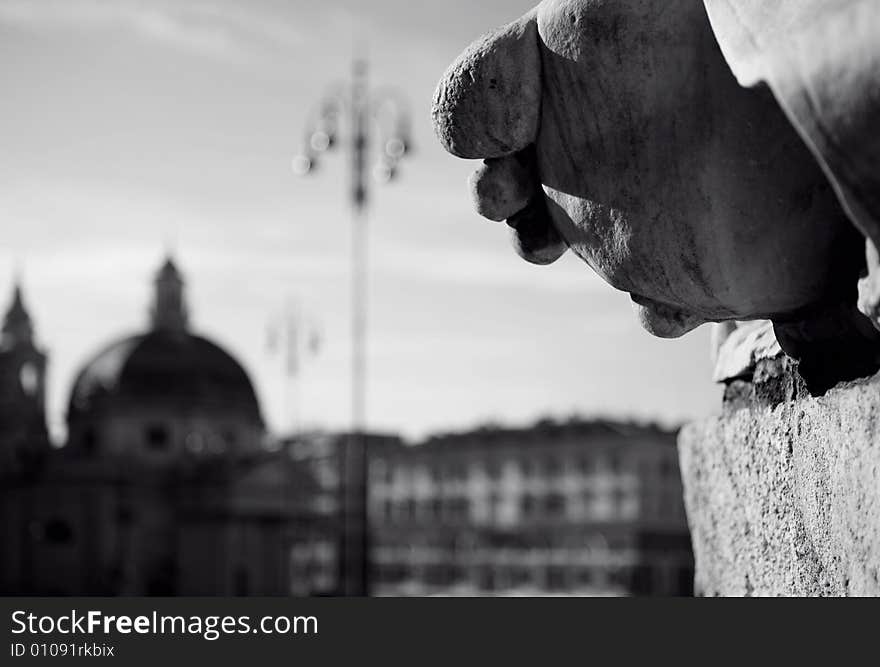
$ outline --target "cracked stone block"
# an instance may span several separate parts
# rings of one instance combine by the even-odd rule
[[[745,408],[686,426],[680,433],[678,447],[696,564],[695,591],[705,596],[880,596],[880,375],[836,386],[822,397],[800,396],[772,407],[760,406]]]

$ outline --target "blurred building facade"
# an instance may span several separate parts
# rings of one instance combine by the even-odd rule
[[[45,425],[46,353],[38,347],[20,287],[16,287],[0,335],[0,595],[337,595],[345,592],[355,569],[365,573],[371,595],[481,594],[691,594],[693,563],[683,504],[674,434],[654,427],[606,421],[541,422],[528,429],[490,428],[433,437],[412,446],[394,435],[307,434],[275,442],[267,438],[254,388],[241,365],[220,347],[190,330],[182,277],[170,259],[157,272],[148,330],[110,343],[83,366],[71,391],[67,414],[68,438],[63,447],[53,447]]]
[[[525,429],[485,428],[466,433],[433,437],[418,445],[407,445],[394,436],[372,436],[368,441],[367,491],[363,498],[368,511],[370,593],[377,595],[492,594],[686,595],[692,594],[693,560],[684,508],[674,433],[627,423],[575,420],[562,423],[542,422]],[[346,483],[340,462],[349,441],[345,436],[319,436],[297,438],[286,443],[294,458],[309,470],[321,491],[313,497],[313,509],[329,519],[341,512],[339,487]],[[337,583],[339,537],[327,529],[333,521],[327,521],[311,535],[301,535],[291,551],[292,581],[300,594],[329,593]]]
[[[0,592],[5,594],[80,595],[284,595],[290,590],[288,555],[292,538],[309,521],[298,494],[307,492],[309,482],[283,453],[268,451],[258,402],[249,378],[237,361],[214,343],[190,332],[181,274],[169,259],[157,273],[149,330],[111,343],[83,367],[72,390],[68,412],[68,441],[63,448],[51,448],[46,430],[44,403],[46,355],[35,346],[33,329],[18,286],[4,322],[0,353],[0,563]]]

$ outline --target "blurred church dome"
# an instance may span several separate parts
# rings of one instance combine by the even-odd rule
[[[255,421],[260,419],[257,400],[249,378],[235,359],[217,345],[197,335],[154,331],[129,337],[105,347],[80,373],[73,388],[69,409],[69,417],[107,407],[106,403],[117,404],[126,400],[138,404],[145,402],[166,402],[190,409],[197,406],[237,412]]]
[[[96,355],[79,373],[72,390],[68,410],[69,445],[91,453],[143,453],[147,456],[162,459],[180,454],[205,455],[253,450],[260,447],[263,426],[258,401],[252,384],[242,366],[228,353],[214,343],[189,331],[182,276],[169,258],[156,275],[151,330],[112,343]]]

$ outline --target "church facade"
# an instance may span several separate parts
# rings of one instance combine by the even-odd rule
[[[63,447],[52,447],[46,428],[45,409],[46,354],[38,347],[20,287],[16,287],[0,339],[0,542],[0,594],[40,595],[283,595],[289,593],[289,546],[294,535],[308,520],[300,494],[308,491],[308,483],[283,453],[268,449],[258,399],[249,378],[238,362],[218,345],[190,331],[182,276],[169,258],[156,275],[148,330],[112,342],[86,363],[73,384],[67,414],[68,438]]]

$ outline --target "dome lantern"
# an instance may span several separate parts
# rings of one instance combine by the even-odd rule
[[[152,310],[152,326],[154,330],[173,331],[186,331],[188,322],[188,315],[184,297],[184,282],[180,273],[169,256],[158,272],[155,281],[155,289],[154,302]]]

